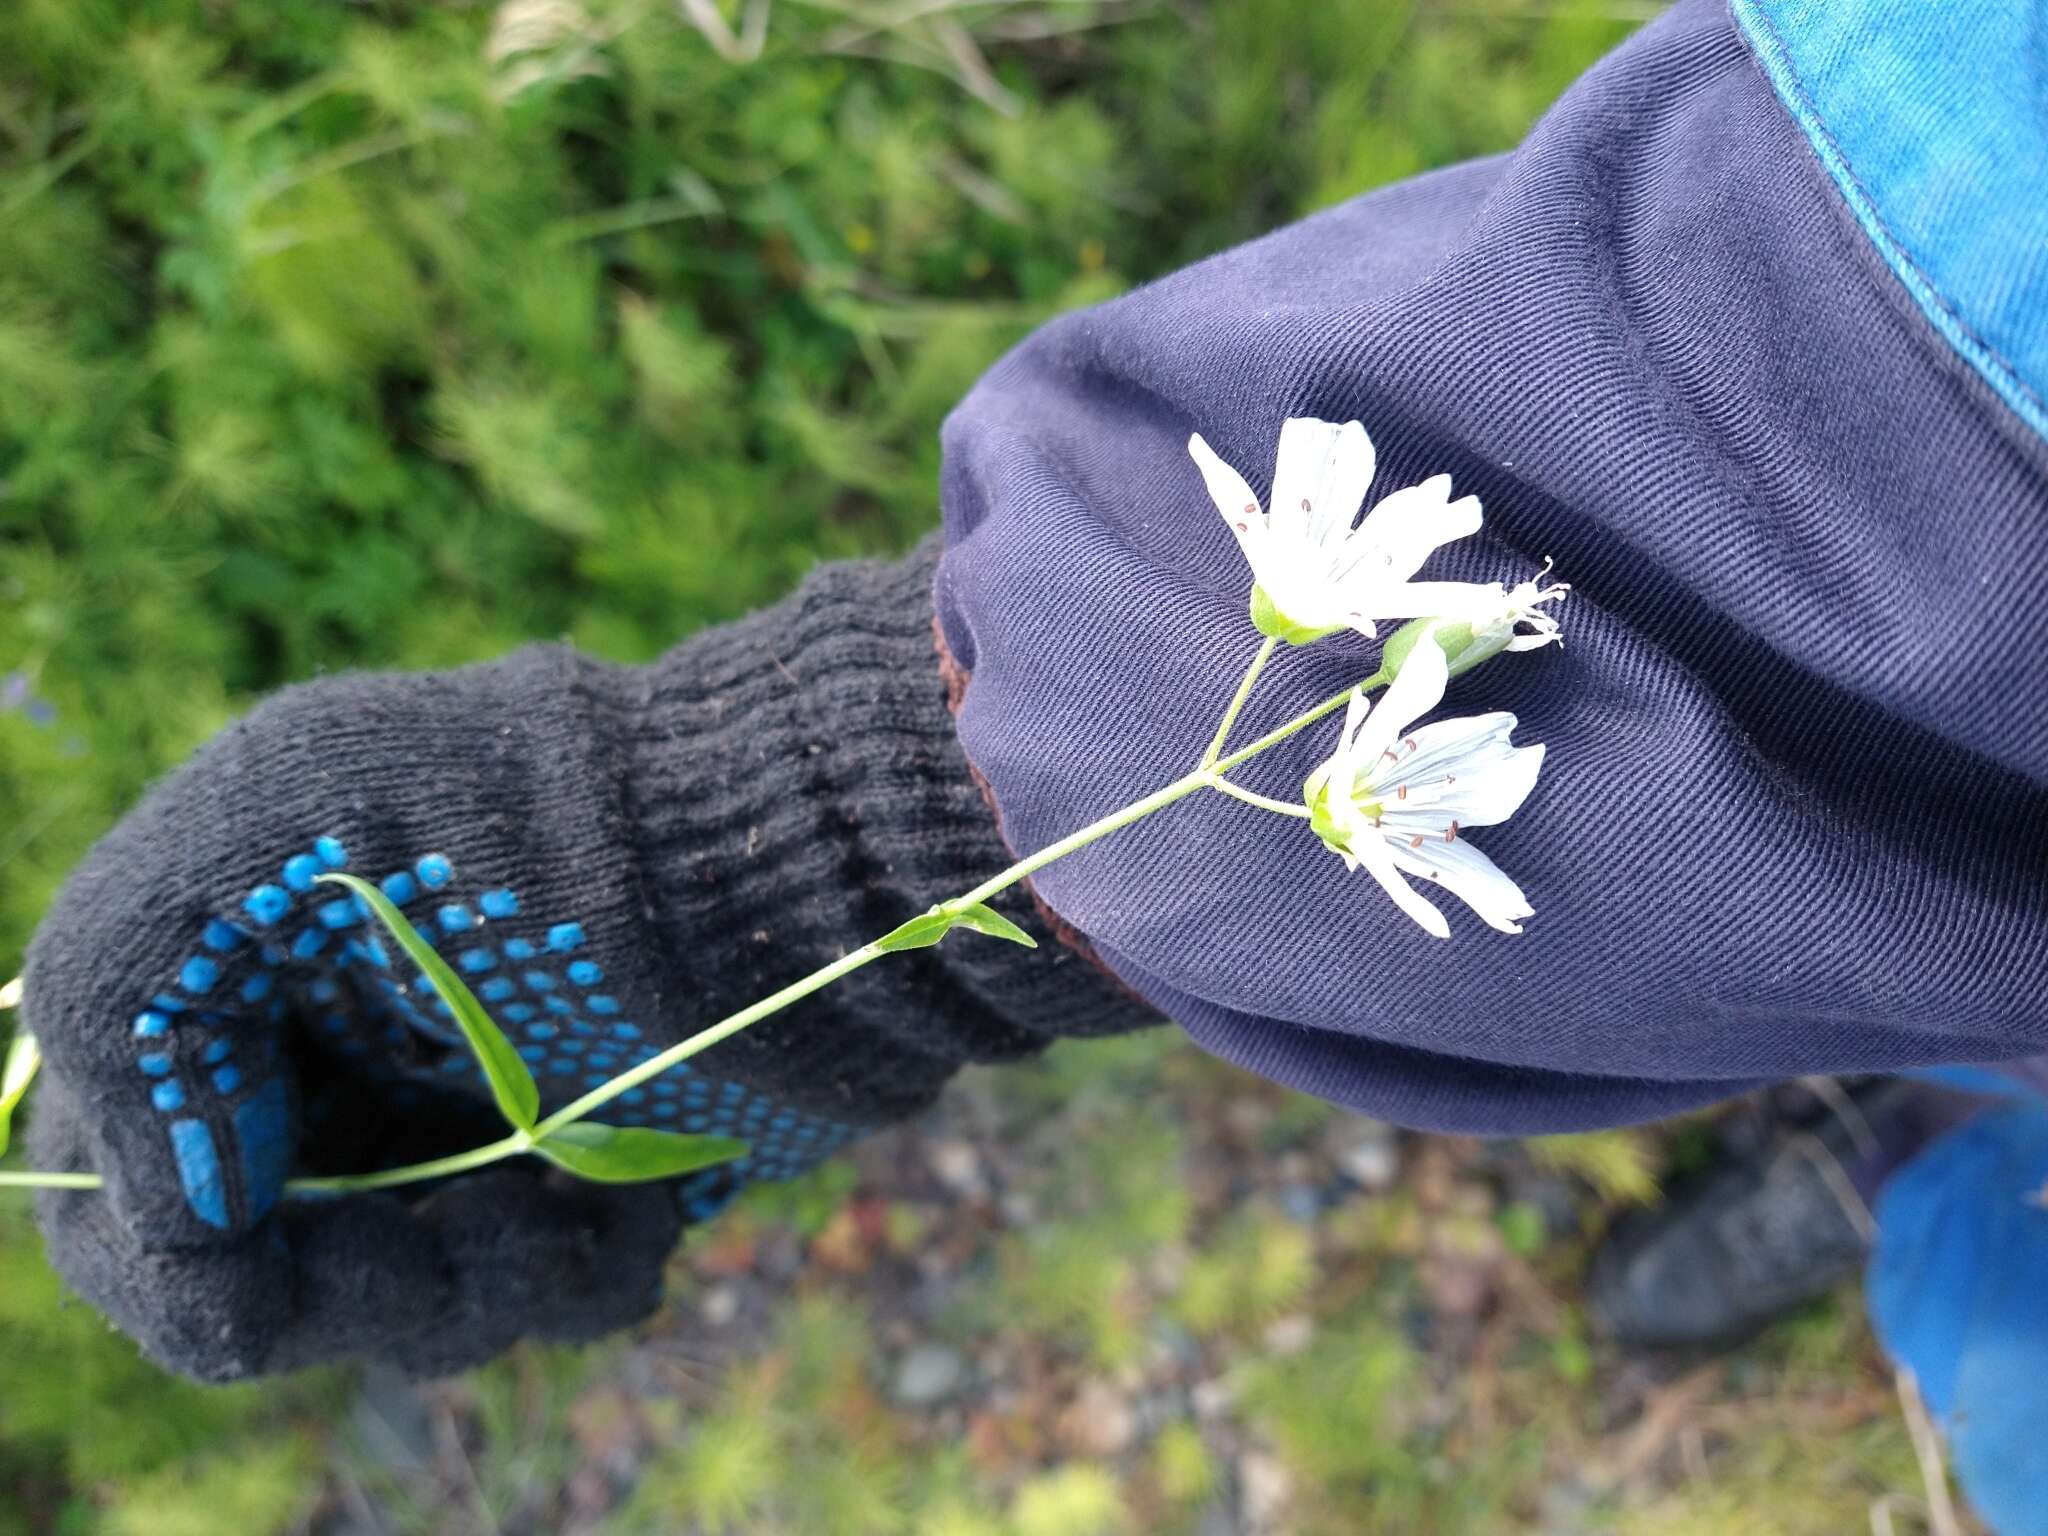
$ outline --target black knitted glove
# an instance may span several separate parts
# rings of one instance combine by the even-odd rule
[[[1057,941],[1032,951],[969,934],[876,964],[608,1105],[600,1120],[743,1136],[751,1156],[667,1186],[578,1184],[527,1159],[438,1185],[345,1197],[279,1197],[288,1174],[357,1172],[466,1149],[504,1131],[453,1025],[351,898],[313,875],[344,868],[377,880],[467,978],[522,1051],[550,1108],[870,939],[1009,862],[955,740],[932,645],[929,548],[901,563],[827,566],[781,605],[697,638],[647,668],[615,668],[551,646],[449,674],[345,676],[284,691],[210,744],[102,841],[70,881],[30,947],[24,1015],[47,1056],[30,1135],[36,1166],[100,1172],[105,1192],[44,1192],[38,1210],[55,1261],[74,1286],[173,1370],[218,1381],[363,1355],[429,1374],[474,1364],[524,1336],[584,1340],[647,1314],[680,1226],[712,1215],[746,1180],[792,1177],[866,1129],[918,1112],[961,1063],[1020,1057],[1059,1035],[1109,1032],[1153,1022],[1083,958]],[[1046,927],[1015,889],[998,906],[1045,941]]]

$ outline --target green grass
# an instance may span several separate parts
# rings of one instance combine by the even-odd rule
[[[901,547],[936,521],[937,423],[982,369],[1035,324],[1381,182],[1512,144],[1559,90],[1634,24],[1593,4],[995,1],[919,18],[904,6],[777,0],[758,59],[727,59],[666,0],[16,0],[0,9],[0,675],[0,972],[9,975],[59,879],[146,784],[270,687],[344,667],[458,665],[542,636],[635,660],[781,593],[817,559]],[[1265,1202],[1207,1210],[1184,1180],[1203,1116],[1243,1083],[1152,1042],[1061,1053],[1003,1089],[1019,1136],[1047,1122],[1039,1224],[997,1242],[944,1324],[965,1348],[993,1338],[1098,1375],[1139,1369],[1157,1312],[1230,1371],[1243,1433],[1290,1469],[1305,1530],[1516,1530],[1560,1453],[1594,1436],[1586,1351],[1568,1320],[1519,1340],[1475,1409],[1472,1383],[1436,1384],[1404,1321],[1429,1273],[1424,1232],[1568,1271],[1527,1209],[1440,1221],[1405,1194],[1332,1214],[1339,1246],[1315,1245]],[[439,1532],[559,1510],[598,1411],[645,1420],[638,1477],[613,1526],[985,1536],[1184,1530],[1227,1479],[1229,1452],[1206,1427],[1152,1430],[1114,1467],[1061,1456],[1041,1441],[998,1469],[883,1405],[861,1285],[817,1282],[760,1349],[700,1388],[689,1417],[662,1393],[619,1395],[611,1353],[524,1355],[451,1390],[475,1461],[467,1494],[341,1461],[402,1529]],[[17,1203],[0,1211],[0,1532],[287,1531],[341,1486],[321,1471],[343,1382],[204,1392],[166,1380],[55,1284]],[[1735,1436],[1716,1488],[1661,1484],[1617,1532],[1846,1529],[1795,1512],[1902,1486],[1902,1436],[1873,1420],[1840,1459],[1761,1431]],[[749,1202],[736,1221],[824,1240],[852,1183],[845,1167]],[[1620,1200],[1649,1194],[1641,1142],[1559,1143],[1548,1159]],[[1246,1158],[1309,1145],[1328,1110],[1275,1094]],[[1784,1384],[1865,1371],[1848,1346],[1833,1362],[1771,1356],[1759,1367]],[[1312,1312],[1322,1348],[1267,1357],[1264,1328]],[[940,1216],[898,1209],[905,1234]]]
[[[473,1429],[474,1477],[498,1522],[555,1528],[591,1439],[626,1448],[625,1492],[599,1527],[610,1536],[676,1531],[886,1536],[1186,1536],[1237,1495],[1251,1457],[1285,1490],[1273,1529],[1300,1536],[1504,1536],[1564,1529],[1588,1536],[1818,1536],[1865,1529],[1872,1504],[1886,1502],[1912,1531],[1920,1477],[1884,1371],[1852,1298],[1795,1317],[1723,1367],[1679,1374],[1656,1391],[1682,1403],[1670,1413],[1626,1387],[1618,1361],[1590,1345],[1570,1300],[1584,1245],[1567,1240],[1526,1268],[1500,1244],[1479,1249],[1498,1292],[1480,1320],[1437,1291],[1429,1270],[1459,1245],[1447,1213],[1493,1202],[1493,1161],[1469,1144],[1438,1149],[1428,1173],[1390,1196],[1348,1195],[1313,1224],[1293,1223],[1242,1192],[1189,1196],[1188,1172],[1236,1145],[1228,1101],[1278,1110],[1284,1097],[1166,1043],[1128,1056],[1076,1098],[1045,1107],[1090,1048],[1074,1046],[977,1084],[978,1106],[944,1128],[952,1136],[990,1111],[1014,1123],[996,1136],[1037,1215],[977,1241],[952,1282],[961,1300],[936,1330],[981,1376],[955,1405],[905,1410],[888,1397],[908,1260],[928,1250],[891,1239],[860,1262],[809,1267],[767,1330],[719,1371],[696,1366],[697,1352],[721,1333],[687,1321],[704,1292],[735,1272],[731,1242],[707,1235],[675,1274],[679,1308],[629,1353],[525,1354],[475,1375],[448,1399]],[[1065,1414],[1088,1382],[1170,1404],[1109,1455],[1079,1451],[1066,1441]],[[962,1213],[942,1196],[896,1194],[903,1154],[880,1147],[863,1162],[866,1198],[886,1200],[905,1231],[961,1231]],[[800,1205],[753,1196],[738,1216],[751,1249],[800,1226]],[[1279,1139],[1272,1155],[1323,1170],[1314,1132]],[[1190,1412],[1173,1391],[1202,1380],[1224,1388],[1224,1406]],[[1113,1133],[1103,1103],[1144,1104],[1153,1127]],[[511,1418],[500,1405],[548,1381],[547,1411]],[[1283,1314],[1308,1330],[1290,1346],[1266,1331]],[[432,1517],[466,1530],[458,1500],[444,1493]],[[1080,1254],[1102,1261],[1109,1280],[1087,1283]],[[1123,1244],[1103,1236],[1111,1220],[1130,1224]],[[1589,1213],[1627,1202],[1592,1195]]]

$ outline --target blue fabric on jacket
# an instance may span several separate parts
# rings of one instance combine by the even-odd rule
[[[1787,109],[1797,119],[1865,233],[1932,325],[2036,431],[2048,436],[2048,0],[1974,0],[1932,5],[1925,0],[1734,0],[1733,10]]]
[[[2048,1441],[2040,1432],[2048,1407],[2048,1310],[2042,1304],[2048,1253],[2048,1103],[2025,1095],[1938,1139],[1890,1179],[1877,1204],[1878,1237],[1866,1288],[1871,1318],[1887,1351],[1914,1374],[1928,1409],[1948,1436],[1956,1468],[1974,1506],[2001,1536],[2048,1536]]]
[[[1537,908],[1523,937],[1495,935],[1450,902],[1451,941],[1433,941],[1293,824],[1210,794],[1042,871],[1038,889],[1120,975],[1210,1050],[1281,1081],[1406,1124],[1496,1132],[1544,1131],[1649,1118],[1785,1075],[2008,1059],[2048,1050],[2048,448],[1943,338],[1873,247],[1721,4],[1693,0],[1646,28],[1567,93],[1517,152],[1378,191],[1041,331],[995,369],[948,422],[944,489],[948,547],[936,592],[945,639],[972,676],[958,724],[1020,850],[1034,849],[1176,777],[1195,760],[1258,641],[1244,618],[1249,576],[1183,445],[1198,430],[1264,494],[1283,416],[1363,420],[1381,451],[1373,497],[1441,470],[1487,504],[1486,533],[1437,557],[1425,576],[1519,578],[1549,555],[1573,587],[1563,649],[1493,662],[1453,684],[1444,714],[1508,708],[1550,753],[1539,787],[1513,822],[1474,834]],[[1280,657],[1246,715],[1249,729],[1276,722],[1372,670],[1370,644],[1345,636]],[[1315,729],[1240,775],[1252,788],[1290,797],[1335,736]]]

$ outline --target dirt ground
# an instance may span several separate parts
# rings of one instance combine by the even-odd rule
[[[1789,1322],[1722,1361],[1625,1358],[1587,1327],[1579,1287],[1590,1246],[1617,1211],[1657,1197],[1657,1179],[1757,1135],[1777,1106],[1749,1105],[1658,1131],[1499,1144],[1408,1135],[1278,1090],[1211,1061],[1165,1035],[1060,1050],[1039,1067],[968,1073],[924,1123],[870,1142],[799,1186],[760,1192],[685,1245],[664,1311],[625,1345],[580,1354],[531,1352],[464,1381],[420,1388],[381,1375],[364,1381],[337,1450],[319,1529],[340,1536],[475,1532],[1013,1533],[1018,1536],[1556,1533],[1678,1536],[1929,1531],[1925,1485],[1893,1384],[1851,1294]]]

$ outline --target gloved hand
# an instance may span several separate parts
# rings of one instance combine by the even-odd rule
[[[444,1183],[336,1198],[282,1195],[287,1176],[389,1167],[482,1144],[504,1130],[454,1026],[349,897],[313,876],[342,868],[376,880],[462,973],[513,1039],[553,1108],[1010,862],[954,738],[931,636],[931,549],[899,563],[826,566],[785,603],[693,640],[647,668],[615,668],[551,646],[447,674],[343,676],[284,691],[216,739],[114,830],[77,870],[31,944],[23,1015],[46,1053],[29,1136],[35,1167],[99,1172],[105,1191],[43,1192],[37,1210],[55,1262],[72,1284],[172,1370],[221,1381],[350,1356],[380,1357],[422,1374],[465,1368],[525,1337],[585,1340],[647,1314],[680,1227],[709,1217],[747,1180],[792,1177],[860,1133],[921,1110],[963,1061],[1016,1058],[1061,1035],[1135,1028],[1153,1018],[1047,928],[1017,890],[1000,906],[1043,940],[1035,952],[969,935],[871,967],[617,1100],[598,1119],[747,1138],[749,1157],[668,1185],[593,1186],[522,1160]]]

